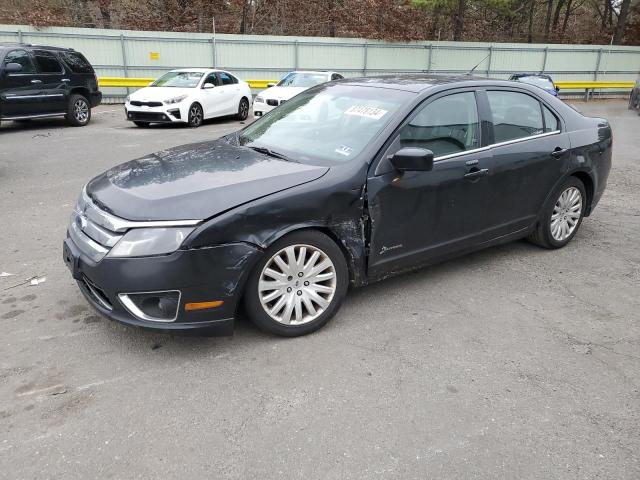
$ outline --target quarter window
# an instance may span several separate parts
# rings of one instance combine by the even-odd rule
[[[13,50],[8,53],[5,57],[3,64],[5,66],[10,63],[19,63],[22,67],[22,71],[19,73],[35,73],[36,69],[31,57],[27,51],[23,50]]]
[[[47,52],[41,51],[34,51],[36,61],[39,67],[40,73],[61,73],[63,70],[61,65],[55,57],[51,54]]]
[[[221,81],[222,85],[230,85],[234,83],[231,75],[224,72],[219,72],[218,74]]]
[[[547,107],[543,105],[543,109],[545,125],[545,132],[553,132],[559,130],[559,123],[557,118]]]
[[[78,73],[95,73],[91,65],[84,56],[77,52],[62,52],[60,55],[66,64],[70,67],[73,72]]]
[[[444,96],[424,106],[411,121],[401,129],[399,136],[401,147],[416,147],[431,150],[435,157],[442,156],[480,147],[479,123],[475,95],[472,91]]]
[[[509,91],[488,91],[487,94],[493,119],[494,142],[498,143],[544,133],[541,107],[539,101],[528,95],[522,93]]]

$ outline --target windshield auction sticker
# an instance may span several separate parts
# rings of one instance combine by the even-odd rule
[[[353,105],[343,113],[346,115],[352,115],[364,117],[373,119],[378,120],[384,116],[388,111],[374,107],[363,105]]]

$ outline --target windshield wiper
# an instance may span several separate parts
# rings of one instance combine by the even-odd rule
[[[247,147],[259,153],[260,153],[276,158],[294,162],[296,161],[278,152],[276,152],[268,148],[264,147],[252,146]]]

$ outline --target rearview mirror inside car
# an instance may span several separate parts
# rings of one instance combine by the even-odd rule
[[[214,85],[211,83],[205,83],[202,88],[205,89],[209,89],[214,88]]]
[[[23,69],[22,65],[18,63],[12,62],[8,63],[5,67],[5,71],[8,73],[14,73],[21,72]]]
[[[433,161],[434,155],[432,151],[422,148],[406,147],[401,149],[391,156],[390,161],[395,168],[399,171],[430,171],[433,167]]]

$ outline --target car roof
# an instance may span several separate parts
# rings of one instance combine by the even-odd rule
[[[227,73],[227,71],[218,69],[208,68],[196,67],[194,68],[186,68],[172,69],[168,71],[173,72],[197,72],[201,73],[214,72],[223,72]]]
[[[455,84],[462,87],[467,86],[473,87],[485,85],[500,86],[513,86],[514,82],[470,75],[447,75],[425,74],[402,74],[398,75],[378,76],[369,77],[351,78],[338,81],[342,84],[347,84],[376,87],[395,89],[418,93],[440,85]]]
[[[548,74],[531,72],[517,72],[519,73],[514,73],[509,77],[512,78],[533,77],[538,77],[542,78],[551,79],[551,78]]]
[[[51,50],[64,51],[74,51],[74,48],[64,47],[51,46],[36,44],[20,43],[4,42],[0,42],[0,48],[6,49],[11,48],[39,49]]]

